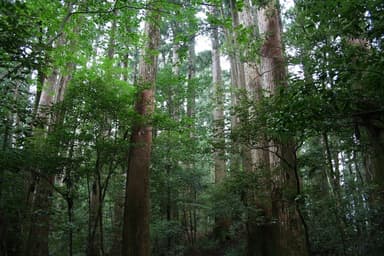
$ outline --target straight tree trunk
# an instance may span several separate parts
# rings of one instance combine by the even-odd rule
[[[140,60],[138,84],[139,88],[138,98],[136,104],[136,111],[140,118],[132,128],[131,141],[132,146],[130,150],[127,174],[126,193],[124,216],[122,250],[122,256],[146,256],[150,255],[149,218],[149,172],[152,138],[152,127],[148,119],[154,111],[154,90],[157,67],[157,54],[160,38],[159,26],[153,22],[160,19],[157,10],[148,12],[148,19],[145,25],[145,34],[147,41]]]
[[[220,44],[219,40],[218,27],[214,26],[212,29],[212,70],[213,86],[214,108],[213,113],[214,129],[214,133],[215,141],[216,145],[214,154],[215,170],[215,183],[218,184],[224,179],[225,175],[224,147],[224,91],[222,77],[221,73],[220,54]],[[217,16],[217,12],[216,8],[213,8],[212,15]]]
[[[383,220],[384,204],[384,126],[380,118],[374,117],[373,118],[365,120],[365,128],[367,132],[368,142],[368,150],[366,157],[367,173],[370,173],[370,182],[373,186],[373,188],[369,195],[369,203],[372,213],[370,217],[372,225],[376,227],[371,230],[371,237],[381,237],[380,233],[384,228],[384,218]],[[382,243],[378,243],[378,246],[369,252],[373,255],[381,255],[384,249]]]
[[[111,248],[109,252],[109,255],[114,256],[120,256],[121,254],[122,236],[122,230],[124,211],[124,198],[123,194],[119,192],[119,189],[113,196],[114,206],[113,204],[112,227],[112,244]],[[123,191],[123,187],[122,190],[120,191]]]
[[[247,230],[247,255],[251,256],[256,255],[278,255],[280,252],[278,244],[279,238],[279,229],[274,219],[272,207],[272,196],[270,159],[269,145],[264,136],[260,134],[259,141],[256,145],[255,149],[251,149],[247,147],[243,149],[247,158],[245,162],[248,167],[246,170],[256,172],[258,177],[258,187],[255,191],[251,191],[247,194],[245,199],[247,204],[256,207],[256,211],[249,211],[247,215],[247,220],[246,224]],[[246,96],[257,102],[261,100],[263,96],[261,79],[260,75],[259,66],[251,51],[245,50],[243,58],[247,61],[244,63],[245,85]],[[259,37],[256,19],[254,15],[256,8],[250,1],[244,1],[244,6],[240,14],[240,23],[251,32],[248,36]],[[252,110],[250,109],[250,115]]]
[[[30,205],[28,206],[30,213],[27,213],[28,230],[27,239],[24,249],[24,254],[27,256],[34,256],[49,255],[48,243],[50,224],[50,218],[51,198],[53,189],[52,188],[54,180],[54,176],[41,174],[41,177],[33,177],[29,186],[30,187],[34,188],[34,190],[30,195],[27,201]],[[39,127],[45,130],[48,130],[51,117],[48,113],[49,109],[54,102],[54,94],[59,86],[59,74],[54,70],[50,76],[46,80],[42,91],[37,109],[37,116],[40,121]]]
[[[231,104],[234,109],[240,104],[240,99],[239,95],[245,88],[245,84],[244,63],[241,62],[241,55],[240,51],[238,47],[238,29],[240,24],[239,21],[238,8],[235,0],[229,0],[227,8],[231,16],[232,20],[232,29],[225,29],[226,38],[229,48],[230,71],[231,81]],[[241,171],[245,169],[249,169],[250,165],[248,161],[249,159],[247,152],[244,150],[244,146],[238,139],[234,137],[234,141],[232,142],[231,155],[231,170]],[[234,114],[231,117],[231,131],[234,135],[241,120],[238,115]]]
[[[89,228],[88,235],[87,256],[97,256],[102,255],[102,240],[101,236],[102,232],[101,233],[102,225],[102,199],[101,176],[101,171],[102,167],[100,161],[100,157],[101,157],[99,152],[97,152],[96,163],[94,175],[92,184],[90,189],[89,214]]]
[[[196,73],[196,63],[195,42],[195,38],[193,35],[189,42],[188,49],[188,53],[189,57],[188,62],[188,74],[187,103],[187,115],[189,118],[193,118],[195,114],[195,100],[196,96],[195,87],[195,81],[194,81]],[[190,136],[191,138],[193,135],[193,131],[191,131]]]
[[[34,188],[34,191],[28,191],[27,203],[29,203],[30,213],[27,213],[27,219],[29,214],[31,218],[26,220],[30,222],[26,232],[28,232],[26,244],[24,248],[25,255],[37,256],[38,255],[48,255],[48,243],[50,224],[50,210],[52,202],[52,196],[55,177],[51,174],[46,175],[37,170],[38,174],[37,177],[32,177],[32,178],[28,187]],[[63,100],[66,87],[71,77],[70,75],[64,76],[60,76],[55,69],[50,76],[46,79],[40,98],[39,104],[37,110],[37,117],[39,121],[38,127],[45,133],[50,132],[54,124],[58,121],[58,117],[49,113],[51,106]]]
[[[220,51],[219,32],[217,26],[213,26],[212,29],[212,68],[214,108],[213,112],[214,132],[214,143],[215,143],[213,156],[214,158],[214,170],[215,184],[218,185],[223,181],[226,175],[225,152],[224,127],[224,84],[222,80],[222,74],[220,59]],[[214,236],[220,241],[224,241],[227,230],[229,228],[227,224],[229,220],[222,216],[215,216]],[[218,15],[217,7],[213,7],[211,12],[214,17]]]
[[[294,143],[288,139],[285,141],[274,141],[269,148],[272,153],[270,155],[270,166],[272,173],[272,180],[274,180],[274,185],[272,188],[272,216],[279,220],[279,226],[278,234],[271,239],[276,239],[275,244],[278,254],[290,255],[295,256],[308,254],[303,220],[300,216],[299,208],[295,199],[300,190],[300,181],[297,173],[296,162],[296,155]],[[270,0],[267,5],[262,7],[257,10],[257,18],[259,31],[260,35],[264,37],[264,41],[260,51],[261,56],[260,69],[262,88],[270,95],[276,94],[277,88],[286,85],[286,69],[283,54],[283,47],[281,39],[281,26],[279,10],[274,1]],[[274,254],[262,254],[265,255],[276,255]]]
[[[196,97],[195,83],[196,69],[196,64],[195,41],[195,36],[193,35],[189,42],[188,49],[188,53],[189,57],[188,62],[188,72],[187,105],[187,116],[193,121],[195,117]],[[196,242],[197,228],[196,221],[197,211],[196,207],[192,207],[189,214],[190,220],[190,226],[192,241],[192,246],[194,246]],[[190,189],[190,195],[192,195],[192,202],[197,203],[196,190],[193,186]],[[195,127],[192,123],[189,128],[190,128],[190,132],[189,136],[191,141],[194,140],[195,134]],[[187,164],[189,170],[195,170],[195,165],[193,161]]]

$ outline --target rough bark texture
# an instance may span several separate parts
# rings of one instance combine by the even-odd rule
[[[232,100],[232,106],[234,107],[239,104],[239,94],[242,89],[245,89],[245,81],[244,66],[241,60],[241,55],[240,50],[238,47],[238,31],[236,30],[240,25],[239,21],[238,8],[235,0],[229,0],[229,9],[232,20],[232,30],[226,31],[226,35],[229,47],[230,71],[231,76],[232,96],[231,94]],[[232,130],[235,130],[237,125],[240,121],[236,115],[233,115],[231,122]]]
[[[261,134],[255,149],[244,148],[244,152],[248,158],[245,162],[249,164],[246,170],[256,172],[258,176],[258,189],[248,194],[246,198],[247,204],[254,206],[257,211],[249,211],[247,221],[247,255],[279,255],[280,251],[280,247],[278,246],[279,232],[278,226],[275,222],[272,212],[272,203],[271,192],[272,194],[271,181],[270,155],[267,150],[269,145]],[[246,62],[244,63],[245,83],[245,88],[247,92],[247,97],[256,101],[258,101],[263,97],[261,87],[262,86],[259,68],[260,68],[256,61],[254,54],[246,48],[243,57]],[[249,36],[258,37],[258,32],[256,18],[254,14],[256,8],[248,1],[244,1],[244,7],[239,17],[241,24],[252,32]]]
[[[92,185],[90,189],[89,214],[89,226],[88,235],[87,256],[97,256],[102,255],[101,234],[101,220],[102,216],[101,211],[101,205],[102,201],[100,181],[99,175],[95,174],[94,180]]]
[[[369,203],[374,212],[371,217],[371,224],[377,227],[372,230],[372,236],[377,237],[384,228],[384,221],[383,216],[384,206],[384,127],[382,119],[375,117],[371,117],[365,120],[365,128],[367,132],[368,142],[368,152],[366,157],[367,167],[367,171],[370,175],[370,181],[373,185],[373,189],[370,194]],[[371,251],[372,255],[381,255],[384,249],[383,246],[379,246],[375,250]]]
[[[279,233],[274,239],[279,238],[276,244],[280,251],[279,253],[284,251],[284,255],[307,255],[307,250],[303,224],[295,200],[295,198],[300,188],[296,167],[296,160],[294,144],[289,141],[274,141],[269,148],[272,152],[270,155],[270,167],[272,171],[272,180],[274,185],[272,188],[272,217],[279,220]],[[261,50],[261,54],[260,71],[262,88],[270,95],[275,94],[278,86],[284,86],[286,77],[286,69],[283,55],[281,37],[281,26],[279,12],[274,1],[270,1],[265,7],[258,9],[257,14],[258,26],[260,34],[265,38]],[[264,254],[267,255],[275,255],[273,254]]]
[[[48,244],[50,221],[50,215],[52,188],[54,180],[54,176],[51,175],[47,176],[42,173],[40,177],[32,177],[28,187],[34,188],[32,192],[28,191],[27,202],[29,202],[29,206],[28,206],[30,213],[27,213],[27,218],[26,222],[27,228],[27,240],[24,249],[24,254],[27,256],[32,256],[49,255]],[[37,116],[40,120],[39,127],[48,131],[52,116],[47,114],[50,108],[55,102],[55,94],[60,86],[60,78],[57,72],[54,70],[50,76],[45,81],[38,105]]]
[[[224,93],[223,82],[221,76],[220,54],[220,50],[218,34],[218,28],[213,26],[212,31],[212,67],[213,89],[214,105],[213,116],[215,137],[215,141],[216,145],[214,154],[215,168],[215,183],[220,183],[224,179],[225,175],[224,147]],[[217,11],[213,9],[213,15],[217,15]]]
[[[41,173],[40,170],[34,170],[37,174],[33,174],[28,182],[27,201],[28,206],[26,224],[27,239],[24,248],[24,254],[33,256],[36,255],[48,255],[48,243],[50,224],[50,210],[52,202],[51,198],[53,191],[54,175]],[[54,71],[45,79],[37,109],[37,113],[38,123],[37,128],[42,129],[44,133],[51,131],[53,125],[57,120],[57,116],[53,115],[50,112],[51,106],[63,100],[66,87],[71,77],[69,75],[65,76],[60,76],[56,70],[52,70]]]
[[[376,188],[375,187],[374,201],[384,202],[384,170],[383,172],[384,166],[384,126],[382,120],[367,120],[365,126],[367,131],[370,151],[371,153],[369,157],[369,168],[372,174],[372,180]]]
[[[146,118],[150,117],[154,109],[154,89],[157,66],[157,54],[153,53],[158,49],[160,38],[159,26],[152,22],[159,19],[158,14],[149,13],[149,19],[145,26],[145,34],[148,38],[139,66],[139,77],[138,81],[139,87],[139,92],[136,104],[136,112],[141,119],[133,126],[131,137],[131,142],[132,146],[130,151],[127,175],[125,208],[124,217],[122,251],[122,255],[127,256],[146,256],[150,255],[149,218],[149,171],[151,150],[152,138],[152,127]]]
[[[232,19],[232,29],[225,29],[226,38],[229,48],[230,71],[231,81],[231,104],[234,109],[240,104],[240,92],[244,91],[245,85],[244,63],[241,62],[241,54],[238,43],[238,29],[240,24],[239,21],[238,8],[235,0],[230,0],[227,7]],[[233,139],[231,151],[231,170],[236,171],[249,170],[250,166],[250,158],[247,151],[244,146],[236,136],[236,131],[241,120],[237,114],[233,113],[231,117],[231,131],[233,135]]]
[[[55,182],[52,175],[48,180],[40,179],[36,187],[36,191],[34,196],[30,230],[24,255],[29,256],[42,256],[49,255],[49,250],[48,245],[50,226],[50,210],[52,202],[51,199],[53,182]]]
[[[225,152],[224,125],[224,84],[222,80],[222,74],[220,59],[220,47],[218,26],[214,26],[212,29],[212,67],[213,89],[214,107],[213,111],[214,133],[214,141],[215,145],[214,150],[214,172],[215,184],[220,184],[224,179],[226,175]],[[215,224],[213,232],[217,240],[224,241],[229,229],[229,219],[222,216],[215,216]],[[217,16],[218,14],[216,7],[211,9],[212,15]]]

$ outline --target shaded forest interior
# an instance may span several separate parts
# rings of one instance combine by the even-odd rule
[[[96,1],[0,0],[0,256],[200,256],[334,256],[384,255],[384,2],[380,0],[299,0],[291,1],[259,0],[121,0]]]

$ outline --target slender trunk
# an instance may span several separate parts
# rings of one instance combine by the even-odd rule
[[[114,203],[113,207],[112,226],[113,230],[112,231],[112,240],[113,240],[109,255],[117,256],[121,255],[122,229],[123,220],[124,212],[124,197],[120,192],[119,194],[120,189],[118,189],[116,193],[114,193],[113,199]],[[123,186],[121,186],[121,190],[123,191]]]
[[[218,31],[218,27],[214,26],[212,29],[212,64],[213,92],[214,104],[213,117],[214,127],[215,149],[214,155],[215,167],[215,183],[219,183],[225,178],[224,142],[224,90],[224,86],[221,75],[220,52],[220,45]],[[217,10],[213,8],[212,13],[213,15],[217,15]]]
[[[149,218],[149,172],[152,138],[152,127],[148,120],[140,120],[133,126],[131,138],[131,146],[127,173],[126,196],[124,215],[122,255],[127,256],[146,256],[150,255]],[[138,97],[136,104],[136,111],[138,115],[145,119],[151,116],[154,110],[154,89],[157,67],[157,56],[154,52],[158,50],[160,35],[159,26],[153,22],[159,19],[158,11],[148,12],[149,18],[145,26],[145,34],[148,38],[146,44],[139,66],[139,76],[138,83],[140,87]]]
[[[100,219],[103,217],[100,214],[101,204],[100,206],[101,200],[100,171],[102,167],[100,163],[100,152],[97,152],[95,171],[92,185],[90,191],[89,217],[89,224],[87,252],[87,256],[97,256],[101,255],[101,244],[100,242],[101,238],[101,234],[100,229],[101,231]]]
[[[213,26],[212,31],[212,66],[213,90],[214,108],[213,112],[214,132],[214,151],[213,155],[214,159],[214,170],[215,184],[220,184],[224,179],[226,175],[225,152],[224,125],[224,84],[222,80],[222,74],[220,59],[220,47],[218,26]],[[223,216],[216,215],[215,217],[214,236],[220,241],[224,241],[229,227],[229,220]],[[212,15],[217,16],[218,12],[215,6],[212,10]]]
[[[65,176],[64,181],[66,185],[67,190],[65,195],[64,197],[66,201],[67,205],[67,215],[69,227],[68,234],[68,255],[71,256],[73,255],[73,223],[74,219],[73,202],[74,204],[73,197],[73,186],[72,175],[71,170],[72,172],[72,166],[70,165],[65,168]],[[74,145],[76,144],[72,140],[68,155],[68,159],[73,159],[74,149]],[[71,132],[75,133],[75,130]]]
[[[336,168],[333,163],[332,154],[331,149],[329,144],[328,135],[324,132],[323,137],[324,145],[326,154],[326,158],[328,165],[329,172],[326,172],[327,178],[331,193],[331,198],[333,203],[334,202],[335,203],[335,207],[333,207],[333,212],[335,216],[337,223],[337,229],[339,233],[341,241],[340,240],[343,250],[343,255],[346,255],[346,245],[344,227],[343,228],[342,218],[339,212],[341,207],[340,202],[341,198],[338,192],[339,190],[338,186],[340,185],[335,183],[335,170]]]
[[[104,245],[103,222],[103,203],[104,199],[102,182],[103,164],[100,159],[102,154],[101,149],[97,149],[96,163],[92,188],[90,195],[89,223],[88,240],[87,255],[92,256],[104,255]],[[115,42],[116,22],[116,18],[112,22],[109,38],[107,53],[107,59],[112,63],[115,51]],[[109,138],[111,135],[111,128],[104,127],[103,135],[95,139],[98,140],[103,140],[104,136]],[[113,245],[115,251],[119,250],[117,244],[119,244],[118,237],[114,236]],[[106,123],[110,125],[111,121],[110,118],[106,116]],[[117,16],[118,15],[118,11],[116,9],[112,12]],[[119,204],[119,202],[115,202],[115,204]],[[118,229],[117,227],[113,227],[114,229]],[[108,182],[104,185],[107,186]],[[110,164],[113,165],[112,161]],[[103,189],[106,190],[106,187]]]
[[[194,36],[193,36],[189,43],[189,47],[188,52],[189,56],[188,63],[188,84],[187,93],[188,91],[187,100],[187,115],[189,118],[193,118],[195,114],[195,100],[196,96],[195,87],[196,63],[195,42]],[[190,132],[190,137],[193,137],[193,131]],[[191,126],[192,131],[194,127]]]
[[[39,104],[42,92],[42,89],[44,85],[44,81],[46,80],[45,74],[41,71],[39,69],[38,73],[37,78],[37,84],[36,93],[34,101],[34,107],[33,111],[34,117],[37,113],[37,111]]]
[[[70,196],[69,195],[66,199],[67,203],[67,213],[69,225],[70,225],[68,235],[68,255],[71,256],[73,255],[73,231],[72,226],[74,221],[73,216],[73,198]]]
[[[166,168],[166,173],[168,178],[167,180],[166,191],[167,195],[166,204],[166,219],[170,224],[170,222],[172,219],[172,197],[170,180],[171,170],[171,166],[169,163]],[[167,234],[167,247],[168,251],[171,251],[172,243],[172,234]]]

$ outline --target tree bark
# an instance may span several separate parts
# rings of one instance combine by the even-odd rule
[[[300,183],[296,168],[296,155],[294,143],[289,138],[285,141],[280,141],[276,140],[269,145],[270,153],[270,166],[272,173],[271,177],[273,182],[272,193],[272,216],[279,220],[279,227],[278,234],[274,237],[276,246],[280,248],[278,253],[284,252],[284,255],[306,255],[308,254],[305,236],[304,224],[300,215],[299,208],[295,199],[300,190]],[[278,86],[286,86],[286,69],[283,54],[283,47],[281,39],[281,26],[279,10],[275,2],[271,0],[267,5],[262,7],[257,10],[257,17],[259,32],[264,38],[260,53],[261,55],[260,70],[262,89],[267,92],[267,96],[276,94]],[[264,254],[268,256],[274,254]]]
[[[213,88],[214,108],[213,112],[214,132],[215,143],[216,143],[214,155],[215,169],[215,183],[218,184],[224,179],[225,175],[224,147],[224,91],[222,77],[221,73],[220,54],[220,45],[218,31],[218,27],[214,26],[212,29],[212,78]],[[214,8],[212,11],[212,15],[217,16],[217,10]]]
[[[270,147],[264,135],[260,135],[254,150],[246,146],[243,150],[247,157],[246,161],[248,168],[245,169],[257,173],[258,181],[258,187],[256,191],[252,191],[246,195],[246,203],[256,209],[252,211],[248,211],[246,224],[247,230],[247,255],[251,256],[256,255],[277,255],[281,253],[278,243],[279,239],[279,228],[274,219],[272,203],[272,193],[271,170],[270,166],[271,158],[269,151]],[[243,57],[245,61],[244,66],[246,97],[255,101],[260,101],[264,95],[263,94],[259,66],[251,51],[249,51],[245,48]],[[259,37],[256,19],[254,15],[256,8],[250,1],[244,1],[244,6],[240,14],[240,23],[251,32],[248,36]],[[252,108],[249,112],[251,115]]]
[[[24,254],[27,256],[34,256],[49,255],[48,243],[50,224],[50,218],[51,198],[53,190],[52,188],[54,180],[54,175],[49,175],[41,174],[41,177],[32,177],[30,186],[36,189],[27,201],[31,205],[27,206],[30,213],[27,213],[28,222],[27,239],[24,249]],[[39,127],[48,131],[49,129],[52,116],[48,114],[50,107],[55,103],[54,94],[60,85],[59,74],[54,70],[50,76],[46,80],[41,94],[37,111],[37,116],[40,121]]]
[[[101,236],[102,232],[101,233],[102,225],[102,204],[101,171],[102,167],[100,161],[100,152],[97,152],[96,163],[94,175],[92,184],[90,189],[89,214],[89,226],[88,235],[87,256],[97,256],[102,255],[102,240]]]
[[[139,66],[139,76],[138,83],[139,89],[138,98],[136,104],[136,111],[140,119],[133,127],[131,137],[131,146],[127,173],[126,196],[124,215],[122,251],[122,255],[127,256],[146,256],[150,255],[149,218],[149,172],[152,138],[152,127],[148,119],[152,114],[154,110],[154,90],[157,67],[157,54],[160,38],[159,26],[153,22],[159,20],[158,12],[154,11],[148,13],[148,19],[145,25],[145,34],[147,38],[145,49],[143,51]]]
[[[220,47],[218,27],[214,25],[212,28],[211,42],[212,40],[212,75],[214,107],[212,115],[213,115],[214,129],[214,151],[213,155],[214,159],[214,170],[215,184],[218,185],[223,181],[226,175],[225,150],[224,127],[224,84],[222,80],[222,73],[220,59]],[[214,234],[217,240],[224,241],[227,232],[229,220],[222,216],[217,216],[216,214],[215,219]],[[218,14],[216,7],[213,7],[211,11],[213,16],[217,16]]]

